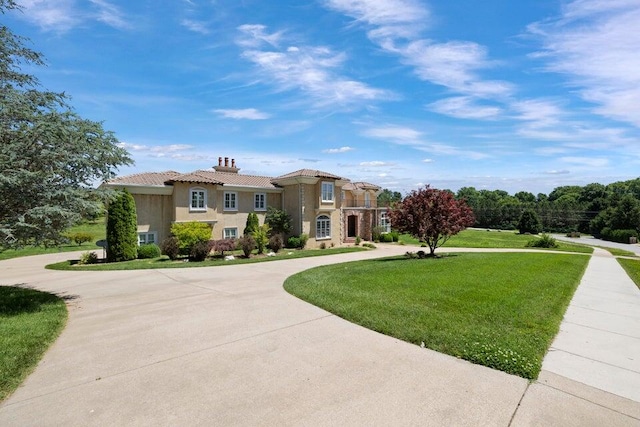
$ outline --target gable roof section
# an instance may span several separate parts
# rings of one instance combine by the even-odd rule
[[[175,171],[165,171],[163,172],[150,172],[134,174],[120,177],[116,177],[106,182],[110,185],[129,185],[152,186],[164,186],[166,181],[170,180],[183,174]]]
[[[346,179],[336,175],[318,170],[306,169],[301,169],[296,171],[274,178],[274,180],[278,180],[282,179],[300,177],[325,178],[340,180],[346,180]]]
[[[349,182],[343,186],[344,191],[345,190],[372,190],[377,191],[381,189],[381,187],[377,186],[377,185],[365,182]]]

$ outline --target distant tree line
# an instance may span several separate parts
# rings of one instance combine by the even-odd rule
[[[594,183],[583,186],[565,186],[557,187],[550,194],[539,193],[535,196],[532,192],[521,191],[512,195],[502,190],[478,190],[473,187],[463,187],[455,193],[455,198],[459,200],[464,199],[475,215],[474,227],[514,230],[518,229],[523,212],[534,212],[540,220],[542,231],[567,233],[572,232],[588,233],[606,239],[628,242],[628,237],[637,236],[640,231],[640,178],[631,180],[618,182],[606,185]],[[398,202],[398,194],[383,189],[381,194],[385,203],[379,203],[379,207]]]

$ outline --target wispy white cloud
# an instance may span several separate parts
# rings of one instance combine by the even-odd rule
[[[284,33],[285,32],[281,31],[269,34],[266,26],[258,24],[245,24],[238,27],[238,31],[242,32],[236,43],[244,47],[251,47],[256,48],[263,44],[267,44],[274,47],[278,46]]]
[[[90,0],[91,3],[96,6],[97,12],[95,15],[95,19],[117,29],[126,29],[131,28],[131,24],[127,21],[119,8],[105,0]]]
[[[578,157],[569,156],[565,157],[561,157],[559,160],[565,163],[573,164],[579,166],[587,167],[592,168],[601,168],[605,167],[609,165],[609,159],[600,157],[601,158],[593,157]]]
[[[371,39],[383,40],[389,38],[413,38],[429,23],[430,13],[420,2],[413,0],[328,0],[324,2],[325,6],[353,18],[358,22],[364,23],[375,28],[369,30],[368,35]]]
[[[236,119],[257,120],[263,120],[267,119],[271,117],[269,114],[258,110],[254,108],[249,108],[245,109],[216,109],[212,111],[226,118]]]
[[[64,32],[74,27],[81,22],[81,18],[78,12],[74,7],[74,0],[22,0],[20,3],[25,13],[17,15],[38,26],[45,31],[57,31]]]
[[[190,150],[194,148],[194,146],[185,144],[154,145],[139,144],[125,142],[121,142],[117,144],[120,148],[123,148],[129,151],[139,152],[160,153],[175,153],[183,151]]]
[[[66,32],[82,24],[87,20],[95,20],[117,29],[128,29],[132,27],[131,23],[127,21],[121,10],[113,4],[105,0],[89,0],[93,8],[89,9],[85,9],[74,0],[21,0],[20,4],[24,10],[23,14],[17,15],[38,26],[45,31]]]
[[[344,147],[334,148],[322,150],[323,153],[332,154],[343,153],[351,151],[355,150],[354,149],[353,147],[346,146],[342,146]]]
[[[377,127],[369,128],[361,133],[365,136],[380,139],[398,145],[409,146],[417,150],[437,154],[451,156],[460,156],[477,160],[490,157],[488,154],[470,150],[465,150],[451,145],[434,142],[428,142],[424,140],[422,132],[416,130],[408,127],[393,125],[386,125]]]
[[[571,172],[568,170],[564,169],[562,170],[553,170],[545,171],[544,174],[551,175],[561,175],[568,174]]]
[[[364,167],[384,167],[393,166],[396,164],[392,162],[378,161],[368,161],[366,162],[361,162],[360,161],[359,166]]]
[[[544,49],[535,56],[546,61],[548,71],[566,74],[571,84],[579,88],[579,92],[583,99],[597,105],[593,112],[607,117],[627,122],[640,128],[640,111],[637,107],[640,102],[640,33],[637,29],[640,21],[640,2],[633,0],[575,0],[565,5],[562,15],[556,19],[532,24],[528,30],[542,40]]]
[[[466,96],[452,97],[443,99],[427,105],[428,109],[437,113],[463,119],[477,119],[490,120],[498,118],[503,113],[503,109],[497,106],[482,105],[478,104],[474,98]]]
[[[180,23],[181,25],[191,31],[204,35],[209,35],[210,31],[205,22],[198,21],[190,19],[183,19]]]
[[[421,161],[424,163],[433,163],[434,161],[435,160],[428,158],[426,158]]]
[[[358,106],[369,101],[373,101],[393,99],[395,95],[388,91],[372,87],[366,84],[340,75],[340,71],[346,59],[346,55],[342,53],[336,53],[328,47],[318,46],[291,46],[283,50],[270,50],[248,49],[243,52],[243,57],[250,61],[260,68],[268,77],[269,82],[275,82],[281,90],[300,90],[310,97],[313,104],[317,107],[337,106],[348,107]],[[261,40],[268,36],[262,27],[254,38]],[[241,31],[248,32],[242,26]],[[255,32],[248,31],[252,36]]]

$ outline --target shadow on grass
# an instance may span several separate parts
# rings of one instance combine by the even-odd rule
[[[12,286],[0,286],[0,316],[14,316],[26,313],[31,313],[41,311],[44,305],[55,304],[61,299],[65,301],[72,301],[79,297],[75,295],[56,295],[34,289],[23,284],[19,284]]]
[[[444,259],[445,258],[452,258],[461,256],[461,254],[455,253],[443,253],[437,254],[433,257],[429,256],[425,256],[424,258],[411,258],[405,255],[401,255],[385,258],[373,259],[369,261],[373,262],[379,262],[383,263],[386,262],[409,261],[413,261],[420,260],[424,261]]]

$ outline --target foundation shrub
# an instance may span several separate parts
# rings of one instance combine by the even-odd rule
[[[172,236],[163,240],[161,244],[161,254],[168,256],[171,260],[175,260],[178,258],[180,250],[179,249],[179,243],[177,238]]]
[[[256,246],[256,242],[254,238],[250,235],[244,235],[238,239],[238,244],[240,247],[243,253],[246,258],[249,258],[253,250]]]
[[[91,264],[96,264],[98,261],[98,256],[96,252],[92,252],[90,251],[82,254],[78,262],[78,264],[84,265]]]
[[[210,246],[209,242],[197,242],[190,248],[189,258],[191,261],[200,262],[204,261],[208,256],[211,250],[211,246]]]
[[[275,253],[276,253],[281,249],[282,249],[284,243],[282,238],[280,234],[276,234],[271,237],[268,244],[270,249]]]
[[[138,259],[150,259],[157,258],[161,256],[161,250],[158,245],[151,243],[153,244],[146,244],[139,246],[138,251]]]
[[[210,246],[213,250],[220,253],[224,258],[224,253],[236,250],[237,246],[237,243],[235,239],[227,238],[229,239],[222,239],[213,241]]]
[[[558,244],[555,238],[547,234],[542,234],[540,238],[530,240],[526,243],[526,247],[549,248],[557,248]]]

